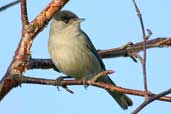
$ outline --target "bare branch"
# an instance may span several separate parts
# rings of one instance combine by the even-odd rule
[[[51,59],[33,59],[31,58],[28,63],[27,66],[27,68],[28,70],[33,69],[48,69],[52,68],[58,72],[60,72],[52,62]]]
[[[164,95],[171,93],[171,89],[169,89],[169,90],[156,95],[156,94],[150,92],[149,93],[147,88],[146,69],[146,48],[148,49],[158,47],[166,47],[171,46],[171,37],[167,38],[161,37],[163,38],[158,38],[151,40],[145,41],[151,36],[152,32],[148,30],[147,29],[148,35],[145,34],[144,26],[142,18],[141,13],[135,2],[135,0],[132,0],[136,9],[137,14],[139,18],[142,30],[143,37],[144,41],[129,45],[123,48],[120,48],[122,47],[105,50],[98,50],[99,55],[103,58],[122,57],[127,57],[138,58],[143,61],[142,64],[143,66],[144,84],[145,91],[129,89],[127,88],[123,88],[118,86],[114,86],[111,84],[100,82],[96,82],[96,79],[101,76],[105,73],[113,73],[109,71],[107,71],[97,75],[98,76],[94,78],[93,83],[89,80],[84,83],[80,80],[63,80],[59,83],[56,83],[56,80],[37,78],[27,77],[23,75],[23,72],[29,69],[47,69],[52,68],[57,71],[59,72],[59,71],[55,66],[50,59],[32,59],[31,57],[31,53],[30,49],[35,38],[37,34],[41,31],[42,31],[45,26],[56,12],[60,10],[69,0],[52,0],[50,4],[33,20],[29,23],[27,15],[27,7],[26,0],[21,0],[21,12],[23,28],[22,29],[22,37],[18,46],[12,62],[11,63],[6,73],[0,82],[0,100],[2,100],[7,93],[13,88],[22,84],[38,84],[45,85],[60,86],[64,88],[66,90],[71,93],[74,93],[68,87],[67,89],[68,86],[77,85],[83,85],[85,84],[94,86],[112,91],[116,91],[121,93],[139,96],[149,96],[147,100],[146,100],[134,111],[137,112],[139,111],[151,102],[155,100],[159,100],[169,102],[171,102],[171,97]],[[141,58],[137,53],[141,51],[144,51],[144,58]],[[13,3],[4,7],[3,10],[15,4],[17,3]],[[20,2],[20,0],[16,1]],[[0,11],[2,10],[0,7]]]
[[[128,48],[115,48],[104,50],[98,50],[98,52],[102,59],[103,58],[107,58],[122,57],[126,57],[130,54],[127,53],[137,53],[143,50],[143,43],[145,42],[139,42],[137,43],[136,43],[127,47]],[[162,47],[167,47],[171,46],[171,37],[160,37],[158,38],[157,38],[150,40],[147,41],[147,45],[146,47],[147,49],[159,47],[161,48]]]
[[[146,42],[147,38],[145,32],[144,25],[141,13],[135,1],[136,0],[132,0],[133,3],[135,7],[137,14],[137,15],[139,19],[142,31],[143,39],[144,39],[143,50],[144,51],[143,62],[140,63],[142,63],[143,71],[144,85],[144,89],[147,94],[148,89],[147,84],[147,79],[146,64],[146,53],[147,55],[146,48]]]
[[[145,101],[134,110],[131,114],[136,114],[141,110],[147,105],[155,100],[162,98],[161,97],[171,93],[171,88],[167,90],[154,96],[149,98],[149,99]]]
[[[104,59],[108,58],[123,57],[129,57],[129,54],[136,53],[137,53],[143,50],[143,42],[139,42],[134,44],[126,48],[115,48],[103,50],[98,50],[99,55]],[[36,59],[30,59],[30,60],[27,65],[27,69],[48,69],[52,68],[59,72],[59,71],[52,62],[51,59],[38,59],[34,58]],[[159,48],[163,47],[167,47],[171,46],[171,37],[167,38],[165,37],[162,37],[158,38],[150,40],[147,41],[147,49],[149,49],[159,47]]]
[[[8,8],[9,8],[19,3],[21,0],[17,0],[15,1],[14,1],[5,5],[1,7],[0,8],[0,12],[7,9]]]
[[[21,10],[22,24],[23,28],[25,28],[23,27],[29,23],[28,20],[27,11],[27,7],[26,0],[21,0]]]
[[[21,76],[13,76],[14,80],[16,80],[16,82],[24,84],[39,84],[44,85],[61,86],[61,87],[64,86],[81,85],[83,85],[83,82],[80,80],[63,80],[59,83],[56,83],[56,80],[48,79],[39,78],[29,77],[23,75]],[[113,85],[108,83],[98,82],[91,83],[90,81],[86,81],[85,84],[94,86],[105,89],[112,91],[117,91],[121,93],[133,95],[139,96],[143,96],[145,95],[144,91],[130,89],[124,88],[117,86],[113,86]],[[165,96],[161,97],[158,100],[162,101],[171,102],[171,97]],[[148,95],[152,97],[156,96],[156,94],[149,92]],[[37,77],[39,76],[34,76]],[[60,85],[57,85],[58,84]]]
[[[0,100],[2,100],[7,93],[14,87],[19,84],[15,81],[13,80],[13,76],[17,74],[21,74],[26,70],[28,62],[30,58],[31,53],[30,50],[31,47],[34,39],[36,35],[40,32],[49,21],[56,12],[57,11],[61,9],[68,1],[69,0],[52,0],[50,4],[35,18],[32,22],[27,25],[29,26],[24,26],[23,30],[22,37],[19,44],[12,62],[11,63],[6,73],[0,82]],[[26,7],[26,4],[23,3],[23,7],[27,8]],[[25,18],[27,17],[23,17],[23,20],[27,19]],[[27,12],[23,11],[21,12],[25,13]],[[24,3],[25,0],[23,0]]]

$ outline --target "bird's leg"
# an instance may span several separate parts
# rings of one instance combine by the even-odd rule
[[[66,85],[64,87],[61,83],[61,81],[65,80],[63,79],[73,78],[69,76],[61,76],[56,79],[56,84],[58,91],[60,91],[59,86],[63,87],[65,90],[72,94],[75,93],[73,91],[69,89]]]
[[[90,81],[89,79],[90,82],[88,83],[92,84],[96,82],[100,77],[107,76],[109,74],[111,74],[115,72],[112,70],[106,70],[104,71],[103,71],[92,77]]]
[[[91,79],[91,76],[83,76],[85,77],[81,78],[81,82],[83,83],[85,89],[88,89],[86,88],[90,85],[86,84],[86,82]]]
[[[111,74],[115,71],[110,70],[107,70],[103,71],[94,76],[88,76],[81,79],[83,84],[86,89],[87,89],[88,85],[91,85],[95,83],[99,78],[103,76],[108,76],[106,75]]]

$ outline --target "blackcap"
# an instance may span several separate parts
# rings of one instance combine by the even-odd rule
[[[76,79],[92,79],[90,78],[105,70],[105,66],[103,62],[99,56],[94,46],[86,33],[80,28],[80,23],[84,20],[77,17],[79,16],[70,11],[65,11],[67,10],[63,11],[60,11],[55,14],[50,26],[50,31],[49,35],[48,48],[51,58],[54,64],[60,71],[69,76]],[[127,96],[123,94],[116,91],[113,92],[108,90],[107,91],[117,102],[123,109],[126,109],[133,104],[130,98]],[[115,83],[107,76],[102,76],[104,77],[100,77],[97,81],[108,83],[115,85]]]

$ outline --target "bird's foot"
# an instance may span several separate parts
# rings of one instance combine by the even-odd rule
[[[67,85],[62,85],[61,81],[62,82],[64,79],[72,78],[69,76],[61,76],[56,79],[56,84],[58,91],[60,91],[59,86],[60,86],[70,93],[72,94],[75,93],[66,86]]]
[[[107,74],[111,74],[115,71],[109,70],[105,70],[107,71],[103,71],[94,76],[88,77],[90,76],[86,77],[85,77],[81,79],[83,84],[85,88],[86,90],[88,86],[91,85],[93,85],[96,81],[97,83],[97,80],[101,77],[109,75]]]
[[[81,81],[83,84],[85,89],[87,89],[89,85],[87,83],[88,80],[90,80],[90,77],[83,77],[81,80]]]
[[[111,74],[115,72],[112,70],[106,70],[104,71],[103,71],[99,73],[93,77],[91,78],[93,79],[89,80],[90,82],[88,83],[93,84],[96,82],[97,82],[97,81],[100,77],[107,76],[109,74]]]

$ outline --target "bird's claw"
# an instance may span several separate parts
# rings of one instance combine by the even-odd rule
[[[61,81],[65,80],[64,79],[64,78],[65,77],[61,76],[57,78],[56,81],[57,90],[60,91],[59,86],[61,85]]]
[[[81,79],[81,81],[83,84],[85,89],[87,89],[89,85],[86,83],[89,79],[90,78],[84,77]]]
[[[56,79],[56,84],[58,91],[60,91],[59,86],[63,87],[65,90],[72,94],[75,93],[73,91],[69,89],[66,85],[62,85],[61,82],[62,81],[67,78],[72,78],[69,76],[61,76]]]
[[[75,93],[66,86],[62,86],[66,91],[72,94],[73,94]]]

